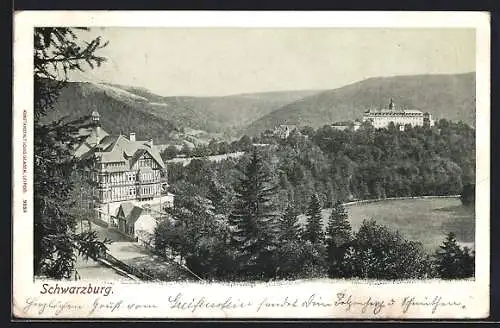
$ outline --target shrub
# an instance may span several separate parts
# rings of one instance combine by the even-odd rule
[[[363,278],[390,279],[403,279],[426,278],[432,276],[432,263],[431,259],[425,252],[421,243],[407,240],[397,231],[392,231],[386,227],[378,224],[373,220],[365,220],[356,235],[352,245],[346,253],[345,264],[345,270],[348,275]]]
[[[462,204],[466,206],[470,206],[475,204],[475,184],[468,184],[464,186],[462,191],[461,198]]]

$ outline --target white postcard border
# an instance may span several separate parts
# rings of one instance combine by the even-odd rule
[[[490,146],[490,38],[489,17],[488,13],[472,12],[219,12],[195,12],[179,11],[175,12],[77,11],[16,12],[14,20],[14,33],[13,186],[13,313],[21,317],[42,318],[288,318],[398,318],[483,318],[489,315],[489,294]],[[270,284],[198,284],[194,283],[126,284],[115,282],[102,282],[114,288],[109,300],[102,296],[98,302],[123,301],[116,311],[105,308],[91,312],[96,297],[83,295],[48,297],[40,294],[43,281],[33,281],[32,251],[33,247],[33,188],[31,183],[33,172],[33,54],[33,30],[34,26],[65,26],[238,27],[352,27],[472,28],[476,28],[476,127],[476,196],[476,279],[450,282],[436,281],[376,282],[342,280]],[[336,301],[339,293],[351,294],[360,299],[383,299],[387,303],[392,298],[414,297],[430,300],[435,294],[447,301],[459,302],[465,306],[440,307],[439,311],[421,310],[417,307],[404,312],[398,307],[390,308],[386,306],[382,312],[376,314],[369,305],[364,313],[361,308],[347,310],[342,307],[265,307],[256,310],[265,298],[270,303],[281,304],[284,298],[304,304],[315,294],[317,304]],[[207,302],[221,302],[231,296],[233,304],[251,302],[252,306],[219,310],[207,308],[191,311],[171,308],[172,302],[180,293],[184,301],[205,297]],[[42,312],[26,305],[29,298],[47,304]],[[52,301],[70,305],[58,313]],[[158,305],[150,308],[127,308],[129,304]],[[71,282],[57,282],[61,285],[76,285]],[[27,189],[23,190],[23,179],[27,179]],[[27,201],[27,209],[23,212],[23,201]],[[95,282],[79,281],[80,285]]]

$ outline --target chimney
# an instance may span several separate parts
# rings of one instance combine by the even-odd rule
[[[152,139],[151,137],[150,142],[151,147],[153,147],[153,137]]]
[[[130,141],[134,141],[135,142],[136,141],[135,134],[133,131],[131,134],[130,132],[129,139]]]

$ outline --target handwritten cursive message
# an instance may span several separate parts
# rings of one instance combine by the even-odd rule
[[[246,314],[263,315],[290,313],[299,313],[307,317],[308,309],[314,314],[316,309],[322,309],[321,313],[335,314],[339,317],[347,316],[352,317],[358,314],[366,316],[382,317],[386,314],[393,316],[399,314],[407,316],[415,313],[429,315],[436,315],[442,310],[454,309],[459,311],[466,309],[466,305],[459,301],[438,295],[419,297],[410,295],[401,297],[356,296],[346,291],[341,291],[334,294],[328,294],[312,293],[306,296],[297,297],[292,295],[280,297],[267,296],[253,297],[234,296],[220,297],[209,295],[189,296],[179,292],[166,296],[161,303],[136,301],[129,299],[118,298],[111,296],[111,291],[95,287],[95,293],[101,294],[95,298],[82,297],[69,300],[60,300],[56,297],[62,293],[59,286],[44,285],[39,296],[26,298],[23,307],[23,312],[31,315],[62,316],[70,316],[76,314],[83,314],[91,316],[102,316],[125,313],[133,316],[133,313],[140,314],[149,310],[161,310],[167,317],[171,312],[178,316],[188,317],[195,314],[199,317],[204,315],[217,316],[218,314],[226,316],[233,311],[242,311]],[[82,288],[74,290],[75,295],[90,293],[91,289],[87,286],[84,293]]]

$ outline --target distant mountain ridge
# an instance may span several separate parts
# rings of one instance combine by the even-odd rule
[[[430,112],[435,119],[445,118],[456,121],[461,120],[473,126],[475,125],[475,73],[450,75],[423,75],[371,78],[333,90],[308,90],[250,93],[216,97],[166,97],[155,94],[144,88],[105,83],[81,82],[68,82],[61,92],[54,109],[45,120],[57,119],[63,116],[76,117],[88,115],[95,109],[100,112],[102,126],[111,134],[135,132],[140,139],[153,139],[160,144],[171,141],[171,133],[186,128],[207,132],[205,137],[210,139],[212,135],[254,135],[283,123],[320,127],[330,123],[361,118],[365,110],[370,107],[387,105],[391,96],[396,104],[419,109]]]
[[[319,92],[315,90],[271,92],[213,97],[166,97],[155,94],[144,88],[106,83],[82,82],[68,82],[61,92],[55,106],[55,110],[49,113],[47,120],[57,119],[63,116],[78,117],[90,114],[93,110],[97,110],[101,116],[101,123],[111,134],[126,133],[133,130],[139,137],[152,138],[161,142],[167,142],[171,131],[184,127],[216,133],[239,130],[249,123],[286,104]]]
[[[315,128],[338,121],[361,119],[364,112],[371,107],[384,107],[389,103],[390,97],[397,104],[431,113],[436,120],[443,118],[455,121],[462,121],[474,127],[475,123],[475,73],[463,73],[465,74],[442,75],[417,75],[371,78],[336,89],[321,92],[285,105],[281,108],[263,116],[250,124],[243,130],[241,134],[256,135],[279,124],[296,124],[300,126],[311,126]]]

